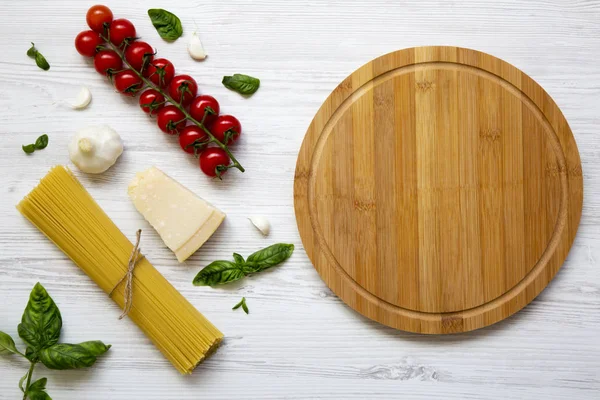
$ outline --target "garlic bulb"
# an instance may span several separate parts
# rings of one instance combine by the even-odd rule
[[[114,164],[123,151],[123,143],[118,133],[113,129],[107,125],[87,127],[76,132],[76,133],[69,145],[69,155],[72,162],[82,171],[88,173],[96,174],[104,172]]]
[[[85,86],[82,86],[78,94],[75,98],[70,101],[70,104],[73,109],[83,109],[87,107],[91,101],[92,98],[90,90]]]
[[[270,223],[266,218],[258,216],[254,216],[248,218],[253,225],[264,235],[262,236],[267,236],[270,232]]]
[[[191,37],[188,46],[188,52],[194,60],[204,60],[207,56],[204,49],[199,37],[195,31]]]

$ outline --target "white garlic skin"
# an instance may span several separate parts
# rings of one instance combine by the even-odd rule
[[[104,172],[114,164],[123,151],[123,144],[121,138],[117,132],[107,125],[100,125],[98,126],[90,126],[77,131],[68,148],[71,161],[82,171],[87,173],[96,174]]]
[[[74,109],[81,110],[79,109],[84,109],[90,104],[92,97],[90,90],[85,86],[82,86],[79,92],[76,97],[72,100],[71,101],[71,107]]]
[[[271,227],[270,223],[266,218],[258,216],[254,216],[248,218],[253,225],[261,232],[263,236],[267,236],[270,232]]]
[[[193,59],[198,61],[200,60],[204,60],[207,56],[199,37],[195,31],[191,37],[188,46],[188,52]]]

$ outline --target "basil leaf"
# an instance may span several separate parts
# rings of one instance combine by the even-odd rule
[[[31,42],[31,48],[29,48],[26,54],[28,54],[26,55],[32,58],[36,58],[35,57],[38,52],[33,42]]]
[[[44,391],[29,391],[28,390],[27,395],[30,400],[52,400],[50,396]]]
[[[240,266],[241,266],[245,264],[245,260],[244,259],[241,255],[237,253],[233,253],[234,262]]]
[[[224,76],[222,82],[224,86],[239,93],[243,95],[250,95],[256,92],[260,85],[260,80],[256,78],[247,75],[241,74],[235,74],[232,76]]]
[[[168,41],[173,41],[180,37],[183,33],[183,30],[180,19],[172,13],[163,9],[149,9],[148,14],[154,27],[162,38]]]
[[[31,391],[41,391],[45,390],[47,381],[47,378],[44,377],[30,384],[29,389],[28,387],[28,392]]]
[[[31,144],[27,145],[22,145],[22,148],[25,153],[30,154],[34,152],[35,150],[35,144]]]
[[[244,277],[245,275],[241,267],[232,262],[223,260],[217,260],[202,269],[196,276],[193,281],[193,284],[197,286],[212,286],[236,281]]]
[[[35,56],[36,65],[40,68],[46,71],[50,69],[50,65],[49,64],[45,58],[41,53],[37,52]]]
[[[38,352],[42,349],[53,345],[57,343],[62,327],[62,318],[59,310],[55,303],[41,284],[37,283],[30,294],[30,298],[22,317],[22,321],[18,326],[18,332],[20,337],[32,347],[32,353]]]
[[[19,387],[24,394],[25,392],[24,384],[29,374],[29,370],[19,381]]]
[[[245,298],[244,298],[242,302],[242,307],[243,311],[247,314],[249,314],[249,310],[246,303]]]
[[[106,345],[101,341],[89,341],[78,344],[78,345],[82,347],[86,350],[91,354],[95,356],[99,356],[105,353],[110,349],[111,345]]]
[[[25,357],[31,361],[31,362],[35,362],[39,361],[37,353],[31,346],[27,346],[25,354]]]
[[[48,136],[47,134],[43,134],[36,140],[35,145],[36,150],[40,150],[46,148],[48,144]]]
[[[39,353],[40,360],[47,368],[56,370],[75,369],[89,367],[95,363],[97,358],[82,346],[74,344],[55,344],[55,345],[42,349]]]
[[[259,272],[275,266],[288,259],[292,254],[294,250],[294,245],[290,244],[278,243],[280,244],[275,244],[251,254],[247,259],[248,264],[254,265],[254,272]]]
[[[0,355],[13,354],[21,354],[17,349],[14,341],[11,336],[1,331],[0,332]]]
[[[235,310],[242,306],[243,303],[245,303],[245,297],[243,297],[242,300],[233,307],[232,310]]]

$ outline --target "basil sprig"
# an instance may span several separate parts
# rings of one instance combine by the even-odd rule
[[[241,307],[246,314],[249,314],[249,311],[248,306],[247,306],[245,297],[242,297],[242,300],[233,307],[232,310],[235,310]]]
[[[288,259],[292,254],[294,250],[294,244],[288,244],[280,243],[275,244],[251,254],[246,260],[237,253],[233,253],[234,262],[223,260],[218,260],[211,263],[200,271],[193,280],[193,284],[197,286],[215,286],[236,281],[248,275],[260,272],[277,265]]]
[[[22,148],[25,153],[30,154],[36,151],[37,150],[41,150],[47,147],[49,139],[47,134],[44,134],[37,138],[37,139],[35,143],[26,145],[22,145]]]
[[[32,42],[31,41],[32,46],[28,49],[27,54],[27,55],[35,60],[37,66],[43,70],[47,70],[51,69],[49,64],[45,58],[35,47],[34,43]]]
[[[154,27],[162,38],[168,41],[173,41],[179,38],[184,33],[180,19],[174,14],[163,9],[149,9],[148,14]]]
[[[77,344],[70,344],[58,343],[59,338],[62,327],[62,318],[58,308],[43,286],[37,282],[30,295],[29,301],[24,311],[21,322],[18,326],[18,334],[28,345],[24,354],[18,350],[12,337],[4,332],[0,332],[0,355],[11,354],[17,354],[29,360],[30,364],[29,371],[19,380],[19,386],[24,395],[23,399],[38,400],[52,400],[46,391],[47,378],[42,378],[32,382],[33,371],[36,364],[41,363],[50,369],[62,370],[89,367],[96,362],[97,357],[105,353],[111,346],[98,341],[90,341]]]
[[[260,80],[251,76],[242,74],[235,74],[232,76],[224,76],[222,82],[224,86],[239,93],[243,95],[250,95],[255,93],[259,89],[260,85]]]

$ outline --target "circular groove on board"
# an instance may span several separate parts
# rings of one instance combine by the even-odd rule
[[[428,47],[403,50],[383,56],[362,67],[339,85],[317,113],[303,143],[297,164],[295,184],[295,201],[297,220],[304,245],[311,260],[322,277],[334,292],[353,308],[368,317],[395,328],[424,333],[450,333],[476,329],[496,322],[519,310],[534,298],[550,281],[562,263],[574,238],[581,212],[582,194],[582,180],[579,156],[571,131],[555,103],[535,82],[514,67],[491,56],[471,50],[447,47]],[[556,158],[548,162],[544,176],[532,184],[537,188],[553,178],[545,178],[549,174],[559,181],[560,189],[559,198],[552,201],[557,205],[556,219],[552,224],[553,229],[540,255],[535,254],[537,261],[521,276],[501,293],[491,293],[489,297],[469,302],[460,291],[449,290],[449,296],[464,296],[455,303],[464,306],[454,310],[442,301],[436,306],[429,305],[410,307],[389,301],[385,297],[394,297],[395,293],[385,288],[385,276],[383,286],[368,286],[358,282],[339,261],[333,253],[322,229],[315,193],[318,181],[343,156],[330,157],[323,168],[325,172],[320,174],[322,155],[332,133],[348,110],[381,84],[404,75],[431,71],[451,71],[455,79],[462,73],[473,75],[499,86],[521,102],[538,122]],[[433,93],[448,82],[432,80],[414,88],[415,92]],[[381,272],[373,265],[358,265],[357,268],[377,275]],[[376,199],[371,206],[358,212],[379,212]],[[376,102],[367,106],[371,117],[378,106]],[[415,97],[427,100],[427,95],[416,93]],[[383,249],[383,254],[401,250]],[[435,289],[439,282],[426,283]],[[401,276],[398,290],[404,290]],[[531,140],[525,136],[522,132],[522,142]],[[328,216],[323,217],[327,225],[331,223]],[[337,135],[347,133],[342,128]],[[485,190],[478,186],[477,193]],[[444,94],[445,86],[438,90]],[[375,68],[383,70],[376,74]],[[460,185],[459,192],[466,188]],[[392,159],[398,155],[392,152]],[[425,189],[419,186],[419,193]],[[419,296],[419,287],[415,293]]]

